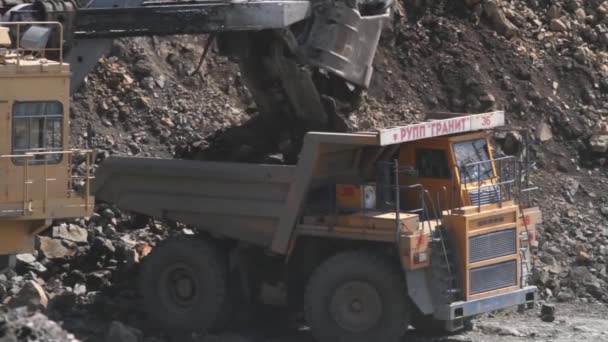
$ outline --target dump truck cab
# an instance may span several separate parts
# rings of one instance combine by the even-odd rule
[[[47,47],[47,40],[53,30],[62,32],[61,23],[39,23],[16,22],[12,23],[0,23],[0,133],[0,214],[0,255],[23,253],[33,249],[35,234],[48,227],[53,219],[91,216],[95,202],[89,194],[89,172],[92,160],[92,151],[70,149],[70,128],[69,105],[70,66],[61,60],[61,46]],[[74,162],[80,170],[77,175],[72,168]],[[50,55],[58,56],[58,60],[47,59]]]
[[[443,209],[454,207],[455,203],[451,203],[452,198],[463,201],[457,204],[463,206],[496,201],[486,188],[497,182],[498,172],[491,148],[491,134],[487,132],[475,133],[425,139],[415,141],[401,146],[399,154],[400,165],[404,167],[411,167],[417,171],[414,176],[404,177],[401,181],[406,184],[420,183],[437,198],[437,194],[441,193],[438,202]],[[412,193],[406,193],[406,203],[412,203]],[[481,191],[476,190],[481,186]]]
[[[368,133],[376,142],[364,143],[366,135],[346,135],[340,144],[338,137],[321,148],[322,162],[331,163],[334,170],[344,170],[339,161],[351,163],[351,174],[347,177],[348,171],[323,178],[333,192],[316,187],[306,209],[310,209],[297,229],[297,233],[345,239],[361,239],[371,241],[396,240],[410,298],[417,307],[419,319],[430,320],[451,332],[463,326],[470,317],[493,310],[534,303],[536,288],[530,285],[532,258],[530,247],[535,237],[535,226],[541,222],[540,209],[530,206],[529,193],[533,188],[529,185],[527,165],[512,156],[494,158],[491,129],[504,125],[504,112],[477,114],[439,114],[425,122]],[[336,198],[327,211],[320,214],[318,204],[323,197]],[[333,162],[323,159],[325,153],[332,156]],[[367,147],[353,148],[348,142],[359,145]]]

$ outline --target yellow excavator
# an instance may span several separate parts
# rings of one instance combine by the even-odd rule
[[[38,44],[32,37],[37,32],[25,31],[23,35],[21,28],[29,27],[31,23],[0,23],[0,133],[0,213],[0,254],[4,255],[3,265],[7,266],[11,261],[9,255],[31,251],[34,247],[34,236],[49,226],[53,219],[90,216],[94,208],[94,199],[90,194],[92,151],[71,149],[70,144],[69,88],[71,74],[69,65],[62,60],[54,61],[42,57],[52,52],[61,52],[61,45],[51,48]],[[51,28],[61,33],[61,23],[36,22],[36,27]],[[82,165],[82,174],[75,174],[73,165]],[[9,32],[15,32],[15,42],[20,48],[15,48]]]

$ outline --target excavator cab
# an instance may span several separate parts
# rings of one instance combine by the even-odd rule
[[[0,158],[0,246],[0,255],[18,254],[31,250],[35,234],[48,227],[53,219],[88,216],[92,214],[94,203],[93,197],[89,194],[90,169],[92,161],[92,151],[70,149],[69,91],[70,81],[70,66],[60,59],[56,61],[46,59],[45,55],[54,51],[60,51],[62,47],[48,48],[46,39],[50,30],[63,30],[60,23],[22,23],[0,23],[0,68]],[[77,163],[78,176],[71,167]]]

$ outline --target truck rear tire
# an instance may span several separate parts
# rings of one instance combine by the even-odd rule
[[[309,281],[304,300],[306,319],[315,338],[321,342],[365,342],[369,341],[398,342],[407,330],[411,313],[411,307],[402,271],[398,266],[391,263],[389,259],[367,252],[353,251],[339,254],[330,258],[318,267]]]
[[[222,312],[226,294],[226,264],[220,253],[211,242],[201,240],[178,238],[168,240],[155,249],[143,261],[140,279],[140,291],[143,298],[143,306],[146,312],[153,321],[168,330],[178,332],[207,332],[213,328]]]

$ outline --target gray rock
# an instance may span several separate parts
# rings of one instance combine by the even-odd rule
[[[23,254],[20,254],[16,255],[16,258],[18,263],[31,264],[35,262],[36,262],[36,258],[33,254],[27,253]]]
[[[554,137],[553,136],[551,128],[548,124],[543,122],[537,128],[536,134],[538,139],[542,142],[545,142],[550,140]]]
[[[114,253],[116,250],[112,242],[108,239],[107,239],[100,237],[96,237],[94,241],[94,245],[96,249],[97,249],[104,254],[107,254]]]
[[[41,252],[43,256],[49,259],[59,259],[69,257],[75,254],[75,249],[69,249],[63,244],[61,240],[41,236],[37,236],[37,249]]]
[[[551,19],[556,19],[560,17],[561,15],[561,8],[559,5],[555,4],[554,4],[548,9],[547,14]]]
[[[105,342],[140,342],[143,340],[143,336],[142,332],[134,328],[117,321],[113,321],[110,325],[105,337]]]
[[[87,293],[86,285],[82,284],[76,284],[73,290],[74,294],[79,295],[83,295]]]
[[[564,22],[561,19],[555,18],[556,19],[552,19],[550,25],[550,29],[555,32],[564,32],[568,30],[568,28]]]
[[[571,292],[567,291],[561,291],[556,297],[559,302],[569,302],[573,300],[574,298],[573,294]]]
[[[575,196],[577,193],[580,187],[580,183],[576,180],[574,178],[570,178],[565,185],[565,189],[571,196]]]
[[[498,33],[508,38],[513,37],[517,33],[518,29],[512,22],[507,19],[504,13],[496,0],[487,0],[483,2],[483,10],[485,14],[489,19]]]
[[[109,219],[115,218],[115,213],[109,208],[107,208],[103,210],[101,214],[104,218]]]
[[[579,22],[583,23],[585,20],[587,16],[585,11],[583,8],[579,8],[575,10],[575,16]]]
[[[476,326],[481,330],[481,332],[487,335],[493,335],[510,336],[521,337],[526,336],[516,329],[512,327],[502,325],[486,324],[480,324]]]
[[[48,305],[48,298],[43,288],[39,284],[32,280],[26,282],[22,288],[17,294],[10,302],[10,306],[14,308],[25,306],[32,310],[41,310],[45,309]]]
[[[86,243],[88,238],[88,234],[87,230],[72,224],[64,224],[53,228],[52,236],[55,238],[59,238],[67,240],[78,243]]]
[[[542,320],[546,322],[552,322],[555,320],[555,316],[556,310],[554,305],[546,303],[542,305],[541,310],[541,320]]]
[[[608,151],[608,134],[597,134],[592,136],[589,142],[591,148],[593,152],[603,153]]]

